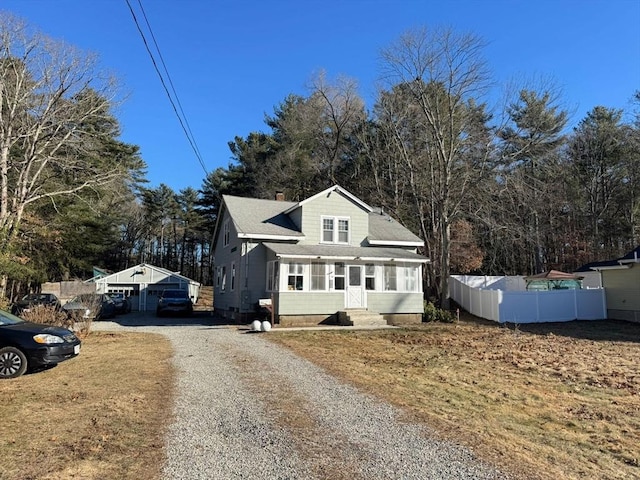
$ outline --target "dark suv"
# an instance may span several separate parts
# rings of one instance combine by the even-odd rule
[[[186,290],[165,290],[160,294],[157,305],[156,312],[157,317],[168,313],[190,315],[193,313],[193,304]]]

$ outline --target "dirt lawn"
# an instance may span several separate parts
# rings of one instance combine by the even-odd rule
[[[80,355],[51,369],[0,382],[0,398],[2,402],[0,417],[0,480],[57,480],[68,479],[101,480],[109,479],[152,480],[159,478],[164,459],[164,439],[167,423],[171,421],[172,396],[174,392],[174,374],[170,359],[173,352],[166,337],[151,334],[94,332],[84,339]]]
[[[405,409],[409,417],[431,424],[444,436],[470,446],[481,457],[522,478],[558,479],[639,479],[640,473],[640,325],[622,322],[579,322],[509,327],[468,317],[455,324],[432,323],[409,329],[376,331],[316,331],[278,332],[276,327],[268,338],[287,347],[364,390]]]

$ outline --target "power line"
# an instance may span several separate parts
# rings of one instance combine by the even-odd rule
[[[128,6],[135,24],[141,37],[167,96],[191,147],[206,175],[208,175],[208,172],[190,127],[165,63],[141,2],[141,0],[137,0],[147,27],[149,31],[172,91],[174,96],[172,96],[150,48],[144,33],[141,28],[135,13],[129,0],[125,0]]]

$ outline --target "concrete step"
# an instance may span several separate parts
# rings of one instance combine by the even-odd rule
[[[387,326],[387,323],[383,316],[376,312],[374,312],[364,309],[348,309],[343,311],[338,311],[338,321],[340,325],[351,326]]]

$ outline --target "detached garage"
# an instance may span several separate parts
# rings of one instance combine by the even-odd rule
[[[125,270],[95,279],[96,293],[109,293],[113,292],[124,293],[130,300],[133,311],[155,311],[159,294],[163,291],[169,289],[179,289],[187,291],[194,304],[198,301],[201,284],[177,273],[158,267],[146,264],[141,264]]]

